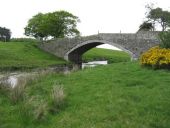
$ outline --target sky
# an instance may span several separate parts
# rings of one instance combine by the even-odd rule
[[[24,37],[24,28],[27,24],[28,20],[33,16],[40,12],[44,13],[56,11],[63,10],[67,11],[79,17],[81,21],[78,25],[78,28],[82,36],[90,35],[100,33],[134,33],[138,30],[139,26],[145,19],[145,14],[146,10],[145,5],[149,3],[154,3],[156,8],[158,6],[166,10],[170,10],[170,0],[0,0],[0,26],[5,27],[10,29],[12,33],[12,37]]]

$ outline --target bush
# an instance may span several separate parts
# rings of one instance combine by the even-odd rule
[[[161,48],[157,46],[155,47],[154,47],[150,49],[141,55],[140,60],[141,65],[145,66],[149,66],[155,69],[162,68],[166,68],[170,69],[170,49],[162,48]]]
[[[159,33],[160,45],[160,47],[165,48],[170,48],[170,31],[167,31]]]

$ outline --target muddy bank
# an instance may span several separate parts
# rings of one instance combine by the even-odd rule
[[[59,71],[57,72],[62,72],[62,71],[66,69],[64,68],[72,69],[74,66],[74,64],[70,64],[72,63],[68,64],[64,64],[58,65],[53,65],[45,67],[28,67],[22,66],[24,67],[20,66],[16,67],[18,66],[3,67],[0,67],[0,74],[6,72],[32,72],[37,71],[48,70],[53,69],[51,70],[56,70],[56,72]]]
[[[76,65],[62,65],[58,66],[48,67],[42,69],[41,67],[41,69],[37,69],[26,71],[14,71],[16,72],[10,71],[4,72],[0,72],[0,84],[6,85],[11,87],[13,88],[18,85],[20,80],[22,80],[35,77],[39,75],[51,73],[59,73],[68,74],[72,71],[78,70],[78,66]]]

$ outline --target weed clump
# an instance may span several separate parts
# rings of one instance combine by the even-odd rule
[[[48,107],[46,102],[44,101],[46,100],[42,100],[42,98],[38,96],[33,96],[31,97],[27,97],[22,103],[17,105],[18,107],[19,116],[21,121],[24,125],[31,123],[34,123],[44,121],[47,119],[48,115]]]
[[[10,98],[13,104],[14,103],[15,104],[20,101],[24,99],[24,95],[25,85],[17,85],[13,88],[11,88],[10,94]]]
[[[63,86],[59,85],[55,85],[55,87],[54,85],[51,93],[51,107],[50,111],[53,113],[57,112],[64,106],[65,102],[65,99],[66,95],[65,97]]]

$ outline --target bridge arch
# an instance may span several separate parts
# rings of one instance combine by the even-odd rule
[[[126,49],[122,46],[118,44],[104,40],[89,40],[78,44],[72,48],[68,51],[66,53],[64,56],[64,58],[65,60],[74,62],[79,64],[80,63],[82,62],[82,55],[87,51],[99,45],[104,44],[108,44],[116,47],[127,53],[131,56],[132,59],[133,57],[133,53],[130,51]]]

